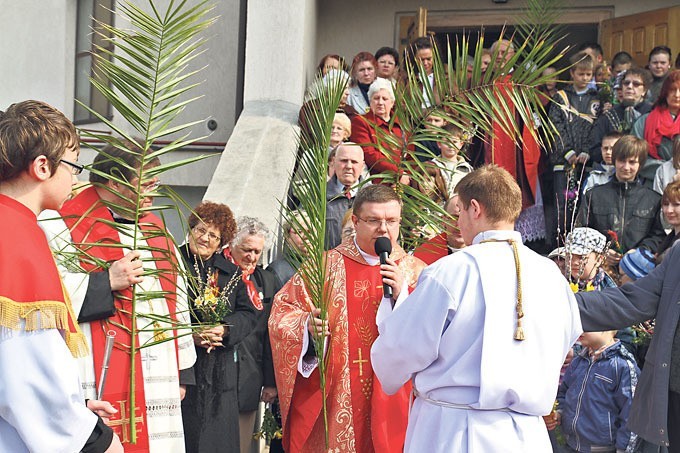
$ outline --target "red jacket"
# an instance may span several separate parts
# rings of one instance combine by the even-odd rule
[[[351,141],[356,143],[362,146],[364,153],[365,162],[371,174],[378,174],[387,171],[398,172],[398,166],[401,161],[401,157],[400,150],[393,147],[384,146],[389,154],[389,158],[385,156],[377,146],[379,142],[378,137],[377,128],[381,129],[384,134],[390,133],[396,141],[402,142],[403,138],[403,133],[396,117],[390,130],[390,123],[378,117],[371,111],[363,116],[357,115],[352,120],[352,126]]]

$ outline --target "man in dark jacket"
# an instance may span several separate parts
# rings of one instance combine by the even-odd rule
[[[680,279],[677,274],[680,267],[680,248],[674,246],[660,266],[651,271],[647,276],[618,288],[610,288],[602,291],[582,292],[576,294],[584,331],[599,331],[633,325],[656,317],[655,331],[645,359],[645,364],[634,397],[628,422],[628,428],[647,441],[655,445],[668,447],[670,453],[680,453],[680,331],[678,327],[680,316]]]
[[[358,188],[358,184],[364,165],[364,154],[361,147],[353,143],[346,143],[338,146],[333,162],[334,174],[327,183],[326,224],[326,241],[325,248],[329,250],[339,245],[342,241],[342,220],[346,212],[352,207]]]
[[[615,165],[615,175],[610,181],[587,191],[581,207],[579,218],[580,224],[597,230],[606,235],[611,230],[617,234],[619,244],[613,244],[607,255],[607,262],[611,265],[618,265],[623,252],[640,247],[655,251],[665,235],[660,219],[660,195],[638,183],[637,175],[647,156],[648,144],[644,140],[631,136],[624,136],[614,145],[612,157]]]

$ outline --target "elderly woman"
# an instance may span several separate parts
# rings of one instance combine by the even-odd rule
[[[389,47],[381,47],[375,54],[375,58],[377,63],[376,72],[376,76],[390,80],[393,84],[398,80],[399,64],[399,54],[396,49]]]
[[[398,166],[401,162],[400,150],[391,148],[380,139],[383,134],[391,134],[399,143],[404,135],[397,119],[392,120],[392,111],[395,101],[392,85],[387,79],[377,78],[371,85],[368,91],[370,102],[370,110],[365,116],[355,116],[352,120],[352,132],[350,140],[362,146],[364,153],[365,163],[371,175],[381,174],[381,178],[388,183],[394,183],[398,178],[402,184],[407,184],[411,181],[406,174],[399,174]],[[386,150],[387,156],[380,149]]]
[[[364,115],[369,112],[369,104],[370,104],[368,92],[370,86],[376,78],[376,70],[377,62],[374,56],[369,52],[360,52],[354,58],[352,63],[351,72],[352,77],[347,104],[353,108],[356,114],[360,115]]]
[[[238,344],[236,353],[233,358],[237,363],[238,371],[238,402],[240,414],[240,436],[242,453],[250,453],[252,444],[256,413],[260,400],[269,403],[274,401],[277,394],[267,328],[267,324],[273,298],[279,288],[274,274],[262,268],[258,263],[263,253],[271,241],[271,234],[268,228],[256,218],[243,216],[238,218],[236,234],[224,252],[226,258],[241,268],[243,281],[246,285],[248,294],[252,304],[257,310],[256,325],[249,335]]]
[[[672,143],[674,138],[680,134],[680,89],[680,70],[674,70],[668,74],[662,86],[659,97],[650,113],[641,117],[633,126],[632,134],[647,141],[650,147],[649,154],[645,167],[641,171],[641,176],[651,182],[658,167],[664,162],[672,158]]]
[[[231,241],[236,231],[236,226],[231,209],[223,204],[204,202],[197,206],[189,218],[190,231],[187,242],[179,248],[188,268],[198,285],[191,285],[192,318],[194,323],[205,323],[210,321],[194,302],[209,289],[208,278],[216,275],[215,285],[220,291],[227,288],[230,311],[221,320],[221,325],[196,331],[194,335],[197,357],[195,366],[196,386],[188,386],[186,397],[182,402],[182,412],[187,452],[220,451],[238,453],[240,449],[239,440],[239,412],[236,389],[238,370],[234,362],[235,346],[253,330],[256,320],[256,311],[249,299],[245,285],[240,280],[240,271],[238,267],[224,258],[220,252],[223,246]]]

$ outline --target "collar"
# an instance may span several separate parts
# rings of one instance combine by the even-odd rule
[[[472,243],[473,245],[478,244],[483,241],[490,240],[505,240],[512,239],[522,244],[522,238],[520,233],[516,231],[512,230],[488,230],[479,233],[474,238]]]
[[[327,191],[327,199],[335,198],[339,195],[345,196],[344,195],[345,186],[337,179],[337,175],[333,175],[331,179],[329,180],[329,184],[330,188],[335,189],[331,191]],[[357,183],[361,181],[361,175],[359,179],[352,187],[349,192],[352,198],[354,198],[358,192]]]
[[[353,237],[354,245],[368,265],[373,266],[379,265],[380,262],[379,257],[374,256],[367,253],[362,250],[358,245],[356,241],[356,237]]]

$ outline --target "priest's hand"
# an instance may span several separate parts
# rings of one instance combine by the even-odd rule
[[[321,310],[320,308],[313,308],[311,313],[308,319],[308,330],[310,334],[314,337],[326,336],[330,336],[330,332],[327,319],[326,322],[320,318]]]
[[[180,384],[179,387],[179,391],[180,401],[181,401],[185,398],[187,389],[186,385]]]
[[[380,272],[383,278],[383,284],[386,284],[392,287],[392,299],[397,301],[404,282],[403,274],[397,265],[395,261],[388,257],[387,260],[387,264],[380,265]]]
[[[127,253],[124,257],[119,260],[112,263],[108,270],[111,289],[113,291],[122,290],[143,281],[142,272],[143,274],[143,262],[139,259],[142,254],[138,251],[132,251]]]
[[[88,409],[89,409],[100,417],[101,417],[105,424],[109,425],[108,424],[110,418],[119,411],[113,407],[113,405],[107,401],[99,400],[89,399],[86,404]]]

